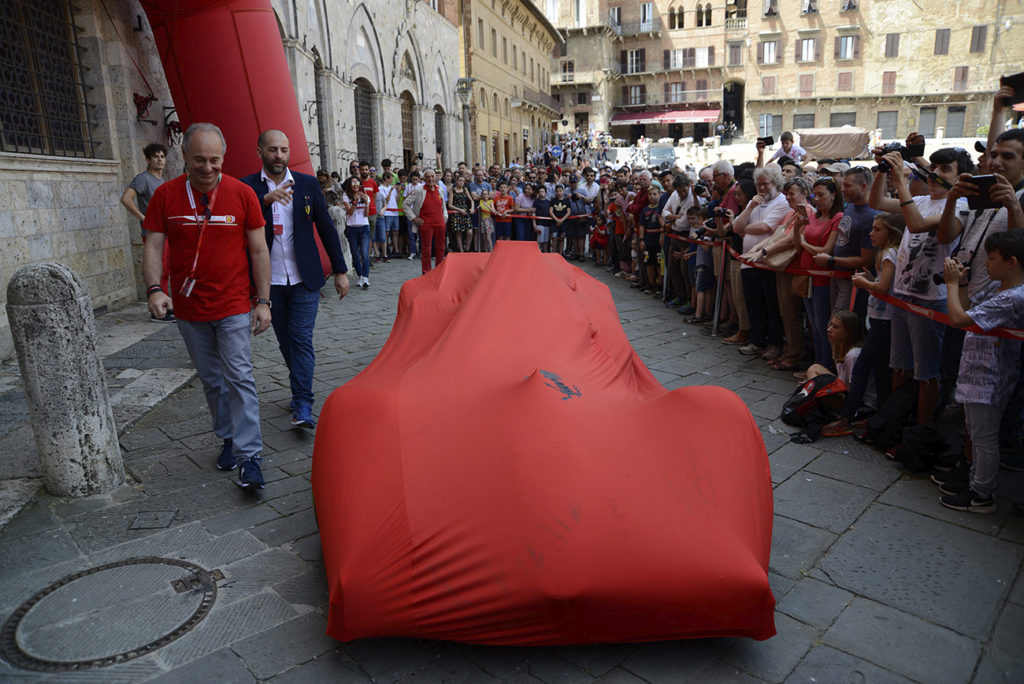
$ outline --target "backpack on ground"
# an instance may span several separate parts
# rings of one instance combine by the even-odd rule
[[[844,382],[833,374],[822,374],[803,382],[784,404],[781,419],[788,425],[804,428],[819,422],[823,425],[839,417],[848,387]]]

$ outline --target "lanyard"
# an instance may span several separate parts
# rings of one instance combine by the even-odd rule
[[[219,190],[219,183],[213,190],[209,197],[209,201],[205,206],[202,219],[200,219],[190,181],[186,179],[186,187],[187,197],[196,223],[199,227],[199,233],[197,241],[195,254],[189,277],[190,279],[194,279],[196,273],[198,260],[205,228],[211,216],[211,209],[215,202],[217,194]]]

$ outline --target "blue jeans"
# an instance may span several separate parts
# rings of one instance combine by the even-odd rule
[[[177,319],[177,326],[202,382],[209,409],[213,419],[213,431],[220,439],[232,439],[233,454],[238,462],[251,458],[260,464],[262,444],[258,397],[253,376],[251,357],[250,312],[212,321],[196,322]]]
[[[349,225],[346,229],[346,235],[349,241],[352,254],[353,266],[358,276],[364,277],[368,277],[369,269],[369,263],[370,229],[368,225],[354,226]]]
[[[272,306],[272,324],[282,356],[288,368],[292,400],[291,404],[293,411],[302,406],[311,407],[313,402],[312,384],[315,359],[312,337],[319,303],[319,290],[310,290],[302,283],[294,285],[271,285],[270,297]]]
[[[834,368],[832,357],[831,347],[827,337],[826,329],[831,315],[831,286],[827,284],[822,286],[812,285],[812,296],[804,299],[805,309],[812,335],[815,362],[828,368]]]

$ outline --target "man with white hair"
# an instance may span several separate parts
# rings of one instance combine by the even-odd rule
[[[243,488],[263,488],[259,403],[253,376],[250,332],[261,333],[271,325],[270,277],[270,254],[264,231],[265,219],[255,192],[241,181],[221,173],[226,146],[221,130],[210,123],[193,123],[184,134],[182,146],[186,173],[157,187],[150,202],[144,224],[148,237],[143,252],[143,274],[147,287],[148,307],[152,316],[162,318],[173,305],[179,330],[202,382],[213,421],[214,433],[224,441],[216,466],[223,471],[240,467],[237,484]],[[168,266],[171,291],[165,292],[161,283],[162,258],[165,247],[169,250]],[[256,296],[254,305],[250,297],[250,269]]]
[[[763,355],[770,360],[781,356],[783,329],[778,303],[774,272],[745,265],[741,265],[741,279],[751,327],[749,343],[739,349],[740,353],[747,355]],[[754,177],[757,194],[733,221],[736,233],[743,236],[743,252],[747,252],[772,233],[789,211],[789,206],[782,192],[783,178],[777,164],[755,170]]]

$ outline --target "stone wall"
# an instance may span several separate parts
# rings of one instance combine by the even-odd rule
[[[76,15],[86,84],[90,89],[86,99],[92,107],[93,135],[99,142],[96,159],[79,159],[31,154],[0,153],[0,257],[0,331],[0,358],[11,358],[13,346],[5,308],[6,284],[17,269],[32,262],[57,261],[73,269],[87,285],[94,307],[116,308],[143,295],[140,275],[141,241],[138,223],[118,202],[128,181],[146,167],[141,149],[151,142],[167,143],[163,106],[171,102],[149,31],[132,31],[136,16],[145,14],[135,0],[107,2],[117,27],[117,33],[98,2],[80,2],[83,11]],[[134,57],[159,100],[151,106],[149,117],[158,125],[137,121],[132,94],[150,92],[128,55]],[[167,170],[181,169],[181,153],[170,153]]]

